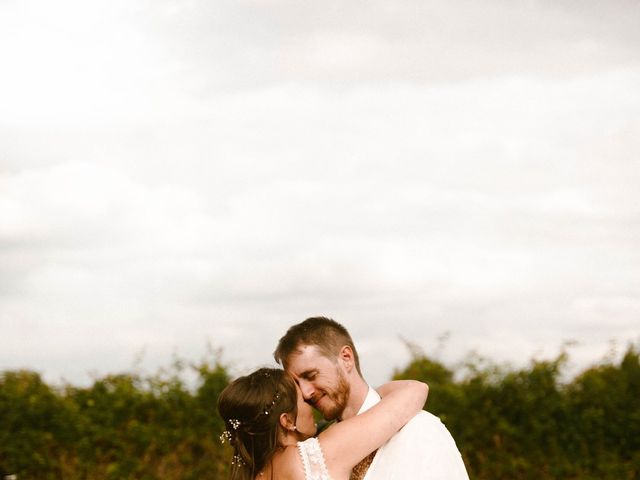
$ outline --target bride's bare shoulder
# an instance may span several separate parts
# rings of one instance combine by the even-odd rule
[[[287,446],[285,449],[274,456],[272,466],[274,479],[283,480],[305,480],[304,466],[300,457],[297,446]],[[271,477],[264,475],[267,479]],[[255,477],[258,479],[261,477]]]

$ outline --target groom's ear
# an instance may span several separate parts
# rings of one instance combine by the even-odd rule
[[[353,351],[350,346],[345,345],[341,348],[338,356],[349,374],[355,366],[355,360]]]

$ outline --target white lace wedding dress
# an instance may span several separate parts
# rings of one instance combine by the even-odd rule
[[[302,442],[297,443],[298,450],[304,466],[305,476],[305,480],[331,480],[327,469],[319,442],[317,438],[312,437]]]

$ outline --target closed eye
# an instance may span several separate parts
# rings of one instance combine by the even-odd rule
[[[309,372],[305,372],[302,376],[305,380],[310,381],[311,381],[317,377],[318,372],[316,371],[311,371]]]

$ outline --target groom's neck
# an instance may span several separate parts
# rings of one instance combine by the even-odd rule
[[[367,396],[369,389],[368,384],[358,375],[354,375],[350,380],[350,389],[349,398],[346,406],[340,419],[345,420],[356,415],[362,406]]]

